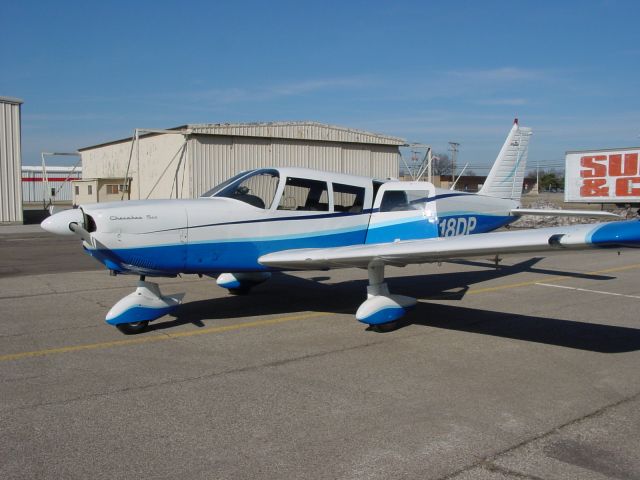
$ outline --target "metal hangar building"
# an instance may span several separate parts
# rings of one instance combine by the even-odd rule
[[[169,198],[194,198],[241,171],[272,166],[294,166],[383,178],[396,178],[399,174],[400,147],[406,144],[405,139],[313,122],[277,122],[273,123],[230,124],[192,124],[165,130],[137,130],[133,137],[79,149],[82,159],[83,179],[74,181],[74,204],[124,199]]]
[[[21,110],[22,100],[9,97],[0,97],[0,224],[19,224],[23,222],[23,212],[21,182]]]

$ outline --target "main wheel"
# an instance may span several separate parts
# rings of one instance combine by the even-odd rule
[[[399,325],[398,321],[391,321],[393,322],[382,323],[384,324],[371,325],[370,327],[372,331],[379,333],[384,333],[391,332],[395,330],[399,327]]]
[[[235,288],[229,288],[228,290],[230,294],[235,295],[246,295],[250,292],[251,288],[252,287],[242,286],[243,287]]]
[[[131,335],[141,333],[145,331],[148,327],[149,321],[138,321],[140,322],[125,323],[119,324],[115,326],[123,333],[127,335]]]

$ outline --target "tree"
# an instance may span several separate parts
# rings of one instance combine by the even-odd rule
[[[529,171],[526,176],[527,181],[530,181],[533,185],[536,181],[538,177],[539,179],[538,191],[548,191],[564,188],[564,173],[555,169],[542,169],[537,172],[534,170]]]
[[[444,154],[436,153],[434,155],[432,169],[433,175],[448,176],[452,175],[453,169],[453,165],[451,160],[445,152]]]
[[[451,177],[453,170],[453,164],[448,154],[444,153],[434,153],[432,163],[432,173],[434,176]],[[403,161],[400,165],[400,174],[406,174],[413,175],[417,174],[421,167],[422,157],[419,163],[417,158],[407,162],[406,167]],[[475,176],[475,171],[467,169],[465,172],[465,176]],[[459,175],[461,170],[462,166],[457,166],[456,170],[456,175]]]
[[[539,188],[545,191],[554,190],[562,187],[564,183],[564,179],[558,177],[556,173],[551,171],[549,172],[543,174],[545,175],[540,176],[540,183]]]

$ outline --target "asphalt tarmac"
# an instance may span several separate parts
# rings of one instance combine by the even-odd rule
[[[394,331],[383,333],[368,330],[353,317],[365,294],[367,272],[356,270],[279,274],[244,297],[231,296],[211,279],[193,276],[159,281],[164,294],[186,292],[185,303],[171,316],[158,319],[148,333],[128,337],[103,322],[109,307],[134,289],[135,277],[112,277],[82,251],[78,241],[26,229],[0,230],[0,479],[66,478],[397,479],[640,479],[640,251],[589,251],[542,258],[511,256],[497,269],[485,260],[387,269],[390,291],[417,297],[420,303]]]

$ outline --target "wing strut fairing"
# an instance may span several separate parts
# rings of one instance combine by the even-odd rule
[[[548,209],[519,208],[511,210],[511,214],[517,216],[568,216],[577,217],[600,218],[621,218],[621,216],[612,212],[602,211],[578,210]]]

